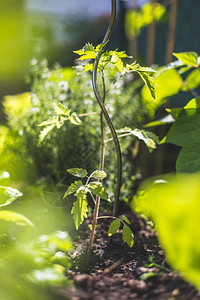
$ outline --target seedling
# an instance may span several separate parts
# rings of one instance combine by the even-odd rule
[[[118,137],[132,135],[144,141],[150,150],[154,149],[159,141],[155,135],[145,130],[126,128],[116,131],[114,126],[105,106],[106,97],[113,86],[127,73],[134,73],[139,75],[149,90],[152,98],[155,98],[155,85],[151,76],[156,70],[146,67],[142,67],[136,62],[129,64],[123,61],[131,58],[123,51],[107,51],[105,48],[109,40],[116,14],[116,1],[112,0],[112,10],[110,23],[105,36],[101,44],[96,47],[88,43],[81,49],[74,52],[80,56],[79,60],[84,63],[79,67],[83,72],[92,71],[92,81],[94,93],[101,109],[100,117],[101,139],[101,144],[100,165],[99,170],[94,171],[88,177],[87,171],[81,168],[75,168],[66,170],[72,175],[82,178],[87,178],[85,184],[80,180],[73,182],[65,193],[64,198],[73,193],[77,198],[73,205],[71,213],[72,213],[76,229],[82,224],[83,220],[87,217],[88,207],[87,195],[90,194],[95,206],[94,211],[90,242],[88,250],[91,251],[93,243],[97,220],[100,218],[113,218],[114,220],[110,225],[108,233],[110,236],[117,232],[121,224],[123,225],[123,231],[122,236],[124,241],[131,247],[133,246],[133,234],[127,224],[131,222],[124,216],[120,219],[116,218],[120,194],[122,171],[122,164],[121,151],[117,133],[124,133]],[[100,203],[100,199],[108,200],[109,196],[102,184],[102,180],[107,176],[104,170],[104,161],[105,143],[110,141],[114,141],[117,159],[117,177],[115,197],[113,204],[113,216],[98,217]],[[55,128],[59,129],[67,121],[79,126],[81,123],[80,117],[84,116],[71,111],[69,108],[60,103],[55,105],[55,116],[38,125],[44,127],[40,134],[39,141],[39,145],[43,140],[47,134]],[[108,68],[114,68],[115,77],[108,87],[106,86],[105,73]],[[112,137],[106,141],[104,137],[104,119],[109,127]],[[99,74],[102,84],[101,91],[99,91],[97,80]],[[98,181],[90,181],[95,179]]]
[[[69,187],[65,193],[63,198],[64,198],[73,193],[77,199],[74,203],[71,212],[72,213],[76,229],[78,230],[83,221],[87,216],[88,210],[88,206],[87,195],[90,195],[94,203],[96,209],[96,202],[98,198],[104,199],[105,200],[109,200],[108,192],[107,194],[105,187],[102,186],[102,180],[108,176],[104,171],[97,170],[93,172],[87,177],[87,171],[81,168],[74,168],[66,170],[72,175],[81,178],[87,178],[85,184],[80,180],[73,182]],[[134,237],[132,231],[127,224],[131,224],[129,220],[126,216],[122,216],[122,220],[113,216],[103,216],[99,217],[97,212],[95,223],[97,222],[97,219],[101,219],[110,218],[114,220],[109,227],[108,233],[109,237],[116,233],[122,223],[123,227],[122,236],[124,242],[126,242],[131,248],[133,245],[133,241]],[[93,241],[94,237],[95,227],[92,226],[92,230],[93,234],[92,236],[92,240],[90,240],[89,251],[92,246]],[[99,181],[91,181],[95,179]],[[96,200],[94,199],[96,195]]]

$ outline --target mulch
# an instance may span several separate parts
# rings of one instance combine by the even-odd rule
[[[70,256],[72,263],[71,269],[66,271],[66,275],[71,278],[73,283],[71,287],[59,289],[57,292],[62,299],[79,300],[91,299],[92,300],[118,300],[144,299],[153,300],[157,299],[162,300],[166,299],[173,300],[177,299],[182,300],[188,299],[193,300],[200,299],[200,293],[191,285],[183,280],[179,274],[173,270],[165,261],[165,255],[157,239],[156,232],[151,229],[143,220],[134,215],[129,213],[132,223],[131,227],[134,233],[135,241],[132,248],[122,242],[122,237],[120,231],[109,239],[107,232],[109,224],[109,220],[99,222],[97,228],[93,251],[88,259],[86,251],[89,240],[88,226],[87,221],[82,227],[81,232],[77,235],[74,249]],[[149,260],[153,255],[156,265],[151,266]]]

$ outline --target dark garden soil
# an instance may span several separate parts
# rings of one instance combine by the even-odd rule
[[[156,233],[151,230],[143,221],[134,215],[130,216],[132,223],[132,228],[135,238],[135,242],[132,248],[123,243],[120,232],[116,234],[111,238],[108,238],[107,231],[109,225],[109,221],[102,221],[98,224],[96,237],[93,252],[88,263],[86,254],[84,252],[89,242],[87,228],[87,223],[82,227],[82,231],[75,243],[75,250],[72,255],[73,269],[67,272],[67,276],[71,278],[73,282],[72,286],[68,288],[59,290],[58,294],[63,296],[63,299],[78,300],[83,299],[105,300],[147,299],[167,299],[171,300],[176,299],[188,299],[195,300],[200,299],[200,293],[193,287],[184,281],[179,274],[172,270],[165,262],[165,255],[157,240]],[[160,265],[164,265],[169,271],[165,270],[156,266],[148,267],[143,265],[149,263],[149,258],[154,256],[154,262]],[[150,278],[143,280],[141,277],[145,276]]]

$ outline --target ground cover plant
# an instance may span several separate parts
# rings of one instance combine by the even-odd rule
[[[173,272],[173,268],[198,289],[200,288],[199,277],[199,181],[199,157],[198,130],[199,98],[195,90],[199,85],[199,59],[197,54],[193,52],[173,54],[178,60],[157,70],[147,67],[142,67],[136,62],[129,62],[130,58],[124,52],[106,50],[115,15],[115,1],[112,0],[112,15],[110,25],[102,44],[95,46],[88,43],[81,49],[74,52],[79,56],[79,62],[75,68],[62,68],[57,65],[50,69],[46,60],[39,62],[32,60],[32,71],[29,77],[31,91],[20,95],[4,97],[4,109],[7,116],[7,124],[0,127],[1,137],[0,157],[1,161],[0,185],[1,206],[9,205],[10,210],[0,210],[1,234],[1,268],[4,275],[0,286],[1,294],[4,299],[53,299],[62,298],[98,299],[98,295],[107,299],[140,299],[144,296],[149,299],[176,297],[181,298],[185,290],[189,289],[186,299],[198,296],[197,291],[182,281],[180,276]],[[141,185],[130,204],[131,208],[146,221],[131,214],[128,204],[130,199],[135,192],[134,182],[142,169],[138,166],[135,158],[142,153],[144,143],[150,154],[161,144],[172,143],[182,147],[176,163],[177,175],[160,176],[149,180]],[[186,106],[179,108],[167,108],[165,117],[157,118],[157,111],[167,100],[170,96],[175,95],[181,91],[192,94],[194,98]],[[155,134],[157,127],[172,124],[168,133],[161,143]],[[84,259],[93,251],[96,255],[94,263],[91,254],[87,267],[81,265],[79,258],[83,254]],[[10,279],[17,274],[14,291],[10,290]],[[77,287],[68,288],[69,278],[73,279]],[[67,230],[74,236],[74,250]],[[132,167],[130,161],[130,152],[136,166]],[[71,221],[80,232],[75,234]],[[174,284],[170,287],[170,276]],[[156,239],[158,231],[159,245]]]

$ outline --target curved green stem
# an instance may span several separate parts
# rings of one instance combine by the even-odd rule
[[[97,100],[101,108],[103,114],[110,129],[115,145],[117,157],[117,184],[115,198],[113,206],[113,215],[116,215],[117,212],[120,193],[121,184],[122,170],[122,166],[121,151],[120,146],[114,126],[112,122],[104,105],[102,98],[101,98],[97,84],[97,71],[100,58],[105,46],[103,46],[103,47],[97,56],[95,61],[94,63],[92,75],[93,89]],[[116,0],[111,0],[112,2],[112,9],[110,22],[106,33],[104,38],[102,42],[104,44],[107,42],[110,37],[112,29],[114,24],[116,13]]]

